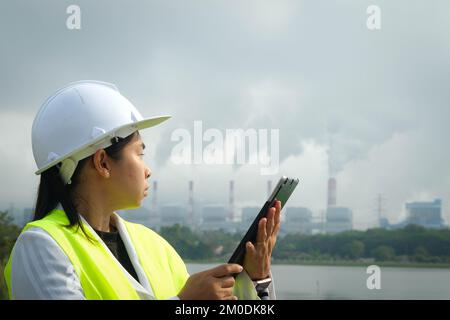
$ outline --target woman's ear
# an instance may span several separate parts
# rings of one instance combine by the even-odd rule
[[[111,160],[106,153],[104,149],[99,149],[101,150],[97,150],[93,156],[93,162],[94,168],[101,176],[105,178],[109,178],[110,174],[111,167],[109,162],[111,161]]]

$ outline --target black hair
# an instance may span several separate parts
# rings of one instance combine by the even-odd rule
[[[84,234],[88,237],[84,229],[79,215],[76,209],[73,196],[73,192],[77,187],[79,183],[79,176],[82,169],[93,156],[92,155],[79,161],[76,169],[71,178],[71,183],[65,185],[59,172],[58,166],[54,166],[45,171],[41,174],[33,220],[32,221],[40,220],[45,217],[61,203],[63,209],[70,223],[65,227],[71,227],[76,226],[80,227]],[[126,145],[132,140],[135,135],[139,135],[138,130],[125,138],[116,137],[111,140],[112,145],[104,149],[108,156],[115,160],[121,160],[121,152]]]

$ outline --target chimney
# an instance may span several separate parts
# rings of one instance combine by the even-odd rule
[[[151,214],[152,216],[156,216],[157,214],[157,181],[153,181],[152,199],[151,206]]]
[[[234,180],[230,180],[229,189],[229,211],[230,209],[229,215],[229,219],[232,223],[234,220]]]
[[[337,201],[336,199],[336,195],[337,183],[335,178],[329,178],[328,183],[328,194],[327,207],[331,207],[336,206]]]
[[[189,222],[189,224],[193,229],[194,225],[194,202],[193,189],[193,185],[194,185],[192,180],[190,180],[189,183],[189,194],[188,207],[188,211],[189,217],[188,215]]]
[[[267,182],[267,196],[268,198],[271,194],[273,190],[272,189],[272,182],[273,181],[269,180]]]

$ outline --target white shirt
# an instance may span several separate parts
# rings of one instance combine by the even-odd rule
[[[18,238],[12,252],[11,271],[11,287],[13,299],[31,299],[35,300],[48,299],[76,300],[85,298],[77,273],[68,257],[57,243],[45,230],[33,226],[21,234]],[[118,217],[113,215],[114,222],[138,276],[139,282],[132,276],[127,271],[114,256],[103,241],[90,226],[86,223],[88,227],[116,261],[131,283],[141,299],[146,300],[155,299],[152,288],[142,267],[139,262],[138,258],[125,227]],[[237,276],[234,288],[234,294],[240,299],[258,299],[254,284],[244,270]],[[273,280],[268,290],[270,299],[275,299]],[[178,299],[177,296],[170,299]]]

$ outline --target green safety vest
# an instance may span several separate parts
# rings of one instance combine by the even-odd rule
[[[79,279],[86,299],[100,300],[105,299],[140,299],[132,284],[115,259],[98,240],[90,241],[78,226],[68,227],[69,221],[64,211],[55,209],[42,219],[28,223],[21,232],[23,232],[32,227],[37,227],[46,231],[58,244],[70,260]],[[121,219],[125,226],[138,257],[140,263],[150,283],[154,294],[157,299],[165,299],[176,296],[180,292],[189,276],[185,264],[170,244],[153,231],[142,225],[131,223]],[[11,260],[14,248],[5,267],[5,278],[8,288],[9,296],[12,300],[11,283]],[[92,239],[96,239],[84,222],[85,231]]]

